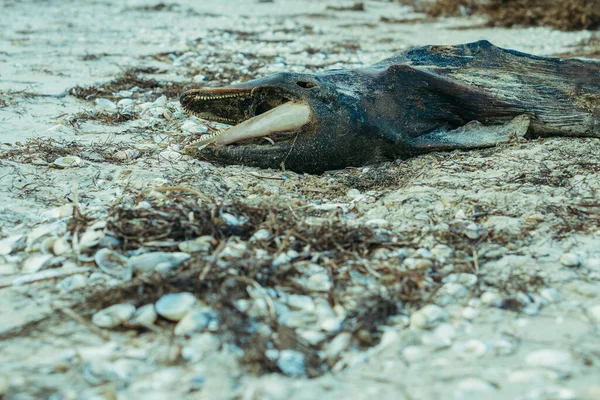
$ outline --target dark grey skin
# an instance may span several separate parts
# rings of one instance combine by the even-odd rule
[[[310,121],[296,131],[282,137],[275,136],[275,146],[261,138],[222,146],[210,145],[200,149],[191,144],[185,151],[201,159],[228,164],[240,164],[266,168],[283,168],[299,172],[315,173],[352,166],[361,166],[433,150],[468,149],[492,146],[509,140],[515,136],[583,136],[600,137],[600,63],[575,59],[546,58],[499,48],[484,40],[456,46],[427,46],[406,51],[369,67],[350,70],[332,70],[317,74],[281,73],[219,89],[195,89],[182,94],[180,100],[185,109],[203,118],[236,124],[287,101],[306,102],[311,108]],[[203,100],[202,96],[230,93],[240,96],[229,99]]]

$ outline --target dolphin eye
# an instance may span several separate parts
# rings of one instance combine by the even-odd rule
[[[296,84],[301,87],[307,89],[309,89],[317,86],[317,84],[313,82],[305,81],[297,81]]]

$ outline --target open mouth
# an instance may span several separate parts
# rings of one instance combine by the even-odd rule
[[[297,130],[309,122],[310,118],[310,107],[305,103],[299,101],[280,89],[270,88],[239,89],[234,88],[220,88],[216,89],[198,89],[187,91],[181,95],[180,101],[185,111],[203,119],[227,124],[233,126],[205,136],[185,147],[193,147],[197,150],[210,144],[225,145],[241,142],[254,141],[258,138],[265,138],[271,143],[287,140],[294,136]]]

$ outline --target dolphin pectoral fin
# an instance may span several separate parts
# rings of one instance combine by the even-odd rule
[[[461,149],[467,149],[489,147],[509,141],[512,137],[522,137],[527,133],[531,123],[529,115],[520,115],[512,120],[502,125],[484,125],[477,121],[472,121],[463,126],[453,130],[436,130],[415,138],[412,144],[415,149],[420,150],[438,150]]]

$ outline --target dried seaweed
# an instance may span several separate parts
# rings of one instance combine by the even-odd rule
[[[140,96],[139,89],[150,90],[154,96],[164,95],[171,99],[176,99],[184,91],[190,88],[189,83],[169,82],[164,82],[139,76],[145,73],[156,73],[155,69],[138,69],[128,69],[115,79],[106,83],[98,85],[84,87],[80,86],[76,86],[68,90],[69,94],[86,101],[92,101],[99,97],[110,99],[121,99],[116,93],[120,91],[127,90],[137,87],[138,91],[134,93],[133,98]]]
[[[563,31],[588,29],[593,30],[600,27],[600,9],[597,0],[575,0],[571,1],[551,0],[438,0],[434,2],[424,1],[411,2],[418,10],[434,17],[477,14],[488,18],[487,26],[549,26]]]

